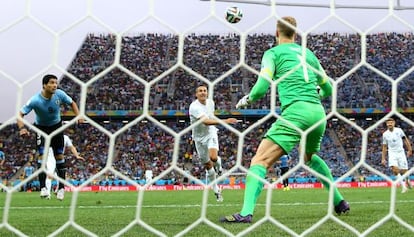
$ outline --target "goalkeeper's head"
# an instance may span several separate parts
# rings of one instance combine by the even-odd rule
[[[296,33],[296,29],[297,25],[296,20],[295,18],[290,16],[285,16],[287,17],[283,17],[277,21],[277,25],[276,36],[279,40],[279,38],[290,39],[294,39],[294,37]]]

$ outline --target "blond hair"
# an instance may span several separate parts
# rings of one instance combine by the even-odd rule
[[[281,19],[277,21],[277,29],[279,32],[281,34],[286,37],[291,38],[292,38],[296,31],[296,27],[297,25],[295,17],[287,16],[286,17],[282,17]]]

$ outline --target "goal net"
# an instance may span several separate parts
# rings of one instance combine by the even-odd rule
[[[388,0],[380,1],[302,1],[238,0],[167,1],[158,0],[117,2],[88,0],[65,3],[50,1],[46,4],[28,0],[5,4],[0,11],[0,47],[3,57],[0,61],[0,95],[4,112],[0,120],[0,147],[6,158],[1,168],[3,199],[3,219],[0,228],[1,236],[61,236],[207,236],[215,234],[226,236],[274,235],[289,236],[318,236],[326,234],[350,236],[370,236],[392,221],[388,230],[398,229],[400,235],[414,233],[413,223],[406,212],[398,212],[412,203],[406,198],[400,199],[400,181],[414,175],[410,156],[408,163],[408,172],[399,178],[381,164],[382,135],[385,121],[393,116],[412,141],[414,97],[412,92],[414,71],[412,54],[414,5],[409,1]],[[334,86],[333,98],[322,101],[327,111],[327,131],[322,143],[321,153],[336,179],[334,183],[338,188],[380,186],[388,187],[385,200],[368,195],[362,196],[370,200],[353,199],[347,188],[344,193],[352,208],[349,216],[344,217],[333,214],[333,191],[318,190],[314,201],[305,195],[302,200],[295,199],[295,194],[280,193],[283,179],[288,179],[292,189],[319,189],[321,176],[309,168],[302,160],[299,146],[290,153],[293,160],[287,173],[282,176],[277,166],[269,168],[253,223],[235,227],[220,223],[217,218],[238,211],[242,205],[245,176],[263,134],[279,116],[280,110],[275,82],[263,99],[243,110],[236,110],[235,105],[253,86],[259,72],[262,52],[275,45],[275,20],[290,14],[298,20],[297,42],[315,52]],[[200,84],[207,84],[209,96],[216,102],[216,118],[236,117],[241,123],[229,125],[222,122],[219,126],[219,151],[224,171],[213,183],[208,183],[203,165],[195,152],[191,132],[195,125],[189,122],[188,107],[195,98],[195,87]],[[62,107],[63,127],[49,136],[33,126],[34,112],[25,117],[25,126],[32,132],[29,138],[19,137],[15,122],[20,109],[30,97],[41,90],[41,79],[46,73],[59,75],[59,86],[78,103],[81,115],[75,118],[70,108]],[[39,204],[37,175],[46,170],[46,163],[37,169],[35,134],[39,133],[45,140],[45,149],[50,148],[51,136],[60,132],[69,135],[85,161],[67,158],[67,175],[65,181],[53,173],[47,173],[53,180],[53,187],[59,182],[65,183],[66,199],[61,203]],[[364,225],[350,219],[369,214],[358,211],[359,207],[374,203],[387,207],[384,212],[374,215],[376,219]],[[244,17],[238,24],[230,24],[224,20],[224,9],[230,5],[243,8]],[[223,189],[224,203],[216,203],[211,190],[216,182]],[[317,205],[323,211],[307,216],[306,210],[315,210]],[[100,227],[114,224],[114,228],[96,228],[89,223],[98,223]],[[130,199],[123,196],[109,196],[126,190]],[[41,215],[43,219],[25,218],[24,215]],[[85,118],[85,124],[76,124],[79,117]],[[59,220],[57,225],[49,225],[55,218]],[[103,212],[106,217],[94,222]],[[26,167],[36,167],[31,173]]]

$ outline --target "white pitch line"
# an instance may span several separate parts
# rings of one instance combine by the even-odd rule
[[[128,209],[129,208],[137,208],[137,205],[92,205],[90,206],[76,206],[77,209],[94,209],[103,208],[107,209],[120,208]],[[179,204],[181,205],[144,205],[140,208],[198,208],[203,205],[197,204],[191,204],[185,205]],[[322,206],[328,204],[325,202],[317,202],[311,203],[297,202],[295,203],[273,203],[272,206],[310,206],[308,205],[317,206]],[[36,207],[11,207],[8,209],[18,209],[22,210],[27,209],[70,209],[70,206],[40,206]],[[348,202],[351,204],[365,205],[370,204],[387,204],[391,201],[358,201],[356,202]],[[241,206],[241,204],[237,204],[231,203],[233,204],[208,204],[208,206],[215,207],[230,207]],[[396,203],[414,203],[414,200],[399,200],[401,201],[396,201]],[[259,202],[258,206],[266,206],[266,204],[260,204]],[[3,207],[0,207],[0,211],[4,209]]]

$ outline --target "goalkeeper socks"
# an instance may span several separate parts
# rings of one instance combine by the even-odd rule
[[[209,183],[213,182],[216,178],[216,173],[213,167],[211,168],[207,171],[208,173],[207,178],[208,176],[208,181]],[[219,188],[217,184],[218,183],[215,183],[212,188],[215,193],[219,192]]]
[[[61,179],[65,180],[66,178],[66,168],[65,163],[59,163],[61,164],[56,164],[57,174]],[[59,189],[64,188],[64,184],[61,182],[59,182]]]
[[[249,170],[248,174],[246,178],[246,183],[244,195],[244,200],[243,207],[240,213],[241,216],[253,215],[254,209],[258,198],[263,188],[264,184],[263,182],[256,177],[257,176],[261,178],[264,179],[266,175],[267,171],[265,167],[261,165],[254,165],[249,168]],[[256,176],[255,176],[251,174],[255,174]]]
[[[334,180],[330,170],[325,161],[321,159],[318,155],[314,154],[311,159],[307,164],[308,166],[318,173],[322,175],[328,179],[329,180],[333,182]],[[335,206],[339,204],[344,198],[343,197],[340,193],[337,187],[335,185],[334,190],[334,204]],[[318,178],[318,179],[329,191],[330,187],[330,183]]]

